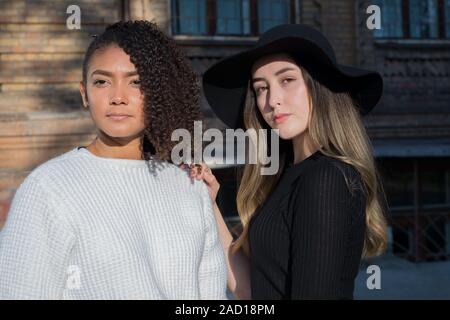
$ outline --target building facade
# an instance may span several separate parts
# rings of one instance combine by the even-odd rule
[[[372,113],[364,118],[372,142],[388,200],[393,252],[415,261],[449,259],[450,252],[450,0],[167,0],[135,0],[30,1],[0,1],[0,219],[5,219],[9,204],[18,185],[35,166],[78,145],[86,144],[95,136],[88,112],[82,110],[78,90],[83,54],[93,35],[99,33],[108,24],[123,19],[145,19],[155,22],[181,46],[200,76],[211,64],[228,55],[236,53],[254,44],[260,33],[275,25],[285,23],[304,23],[319,29],[328,37],[336,52],[338,62],[376,70],[383,75],[385,88],[383,99]],[[235,195],[236,189],[235,168],[218,168],[214,170],[222,184],[218,202],[229,222],[236,221]],[[68,6],[77,4],[81,11],[81,30],[69,30],[66,25]],[[205,116],[205,127],[226,128],[203,99],[201,108]],[[366,24],[373,12],[367,9],[374,4],[380,9],[381,29],[370,30]]]

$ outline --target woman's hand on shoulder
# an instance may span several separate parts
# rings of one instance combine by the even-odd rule
[[[218,192],[220,188],[220,185],[209,167],[204,163],[199,164],[181,164],[178,166],[184,169],[189,169],[189,173],[190,177],[199,180],[203,180],[207,186],[210,197],[213,203],[215,203]]]

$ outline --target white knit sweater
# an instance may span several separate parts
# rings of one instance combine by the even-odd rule
[[[5,225],[0,234],[0,298],[7,299],[226,299],[226,265],[207,188],[203,182],[191,179],[187,172],[168,162],[104,158],[96,156],[84,148],[72,150],[39,166],[25,180],[16,193]]]

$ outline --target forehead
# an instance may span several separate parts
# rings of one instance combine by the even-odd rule
[[[296,70],[300,70],[300,69],[293,58],[287,54],[283,53],[268,55],[260,58],[253,64],[251,72],[253,76],[269,72],[270,73],[275,72],[281,69],[286,68],[291,68]]]
[[[131,62],[130,57],[123,49],[115,45],[111,45],[97,50],[92,56],[89,63],[89,69],[93,70],[98,69],[113,71],[134,71],[136,66]]]

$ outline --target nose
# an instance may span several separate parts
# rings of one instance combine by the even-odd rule
[[[282,97],[280,90],[278,90],[275,88],[271,88],[271,89],[268,96],[268,100],[269,106],[273,109],[280,106],[281,105]]]
[[[125,90],[122,89],[120,85],[115,85],[111,93],[110,100],[110,104],[115,105],[125,104],[126,106],[128,103],[128,98],[127,98]]]

